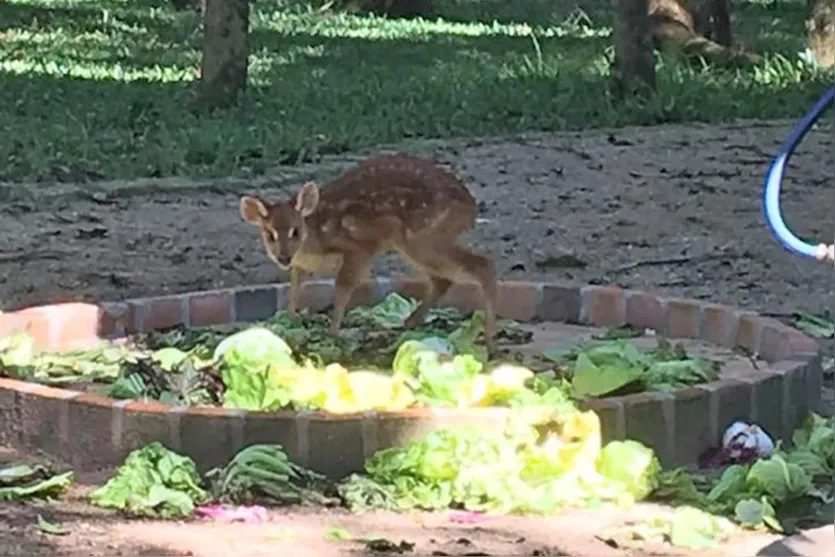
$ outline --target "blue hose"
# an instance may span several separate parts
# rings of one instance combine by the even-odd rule
[[[779,200],[781,183],[788,161],[794,151],[803,138],[826,109],[835,102],[835,87],[826,91],[818,101],[807,113],[797,125],[774,159],[767,173],[763,190],[763,202],[765,218],[772,233],[782,245],[790,251],[805,257],[816,258],[819,252],[818,246],[804,241],[792,233],[786,225],[782,217]]]

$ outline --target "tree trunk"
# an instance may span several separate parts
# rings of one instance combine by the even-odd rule
[[[835,0],[807,0],[806,32],[809,46],[819,63],[827,67],[835,67]]]
[[[693,31],[698,35],[705,37],[711,37],[713,33],[712,8],[712,0],[689,0],[689,10],[684,10],[692,15]]]
[[[731,0],[711,0],[713,24],[713,31],[712,38],[719,44],[725,47],[731,47],[732,43],[732,36],[730,16],[731,12]]]
[[[613,65],[614,88],[618,95],[645,95],[655,89],[655,76],[654,55],[648,17],[648,0],[614,0],[616,7],[616,18],[614,30],[614,39],[615,55]]]
[[[180,11],[198,11],[202,9],[203,0],[171,0],[171,3],[175,10]]]
[[[202,108],[211,109],[227,107],[235,103],[239,95],[245,91],[247,79],[249,47],[249,0],[205,0],[203,19],[204,30],[203,47],[198,103]]]

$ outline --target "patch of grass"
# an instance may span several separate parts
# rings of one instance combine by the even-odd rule
[[[749,117],[798,117],[831,81],[832,75],[802,61],[804,4],[796,0],[735,5],[738,38],[770,54],[767,64],[750,70],[718,70],[659,60],[659,97],[647,107],[614,105],[606,93],[612,15],[607,2],[592,0],[581,9],[545,0],[438,0],[443,18],[435,21],[388,20],[311,11],[298,0],[260,0],[253,5],[250,89],[240,107],[209,116],[195,116],[186,107],[199,66],[202,39],[197,13],[175,11],[163,0],[11,0],[0,7],[0,116],[5,132],[0,140],[0,179],[105,177],[259,175],[278,163],[292,163],[311,153],[328,153],[407,138],[488,135],[533,130],[547,131],[679,121],[717,121]]]

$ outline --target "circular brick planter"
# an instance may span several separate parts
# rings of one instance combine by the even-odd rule
[[[584,402],[600,416],[605,440],[629,437],[653,446],[665,465],[691,464],[704,449],[718,442],[725,427],[736,418],[759,422],[773,437],[785,439],[820,399],[822,377],[820,352],[815,340],[772,319],[718,305],[685,299],[666,299],[652,294],[610,287],[503,282],[500,290],[499,315],[521,321],[559,321],[605,327],[627,324],[652,329],[669,338],[700,338],[713,344],[744,349],[769,364],[754,375],[739,379],[725,379],[668,394],[644,393]],[[249,412],[217,408],[173,408],[157,403],[112,399],[8,379],[0,379],[0,442],[37,450],[71,463],[79,471],[119,464],[129,451],[156,440],[195,459],[201,471],[224,463],[241,448],[252,443],[280,443],[295,462],[338,478],[361,469],[365,458],[378,450],[406,442],[440,427],[474,423],[498,431],[509,417],[505,408],[447,410],[415,409],[402,412],[337,415],[314,412]],[[134,333],[180,325],[201,326],[263,320],[285,306],[287,285],[279,284],[99,304],[69,303],[26,309],[0,316],[0,336],[28,329],[41,346],[62,350],[88,347],[103,338],[117,338]],[[370,304],[392,291],[414,296],[420,284],[406,278],[369,282],[357,292],[352,303]],[[303,286],[303,306],[322,311],[331,304],[332,281],[314,281]],[[455,286],[441,303],[465,310],[480,309],[480,293],[474,288]]]

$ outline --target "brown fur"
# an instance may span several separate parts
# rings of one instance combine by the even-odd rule
[[[729,16],[730,4],[723,0],[649,0],[649,10],[650,28],[656,48],[680,52],[689,58],[696,59],[701,57],[710,62],[721,65],[758,64],[762,58],[758,54],[745,51],[738,47],[730,47],[731,35]],[[713,35],[718,42],[712,40]]]
[[[297,311],[301,273],[336,273],[332,330],[338,330],[353,290],[369,275],[373,257],[381,251],[396,250],[426,277],[426,290],[421,303],[407,319],[405,325],[410,327],[420,323],[428,310],[444,295],[453,283],[476,283],[482,288],[486,305],[485,335],[492,350],[495,331],[496,281],[494,264],[490,259],[459,246],[456,242],[460,235],[474,226],[477,213],[476,201],[463,183],[450,173],[428,160],[399,154],[371,158],[320,188],[312,182],[306,184],[288,201],[271,204],[254,197],[242,197],[240,210],[243,219],[259,227],[268,256],[280,266],[291,270],[290,311]]]

